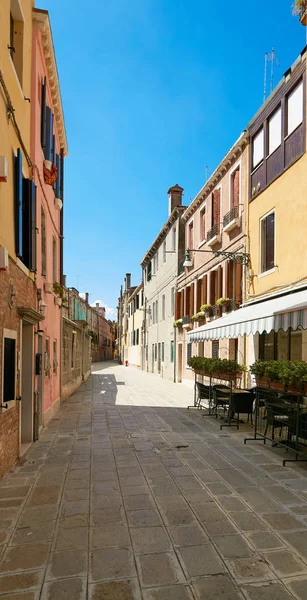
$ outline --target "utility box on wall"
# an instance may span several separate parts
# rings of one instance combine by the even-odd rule
[[[0,247],[0,271],[7,271],[9,267],[8,252],[7,248],[3,247]]]

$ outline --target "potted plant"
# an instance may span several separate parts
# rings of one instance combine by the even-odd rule
[[[189,362],[189,364],[195,372],[202,375],[214,377],[218,379],[232,381],[237,379],[241,377],[243,372],[246,369],[241,365],[239,365],[236,361],[225,359],[214,358],[198,357],[192,357]]]
[[[269,361],[257,360],[250,368],[251,373],[255,375],[256,382],[259,387],[275,389],[282,391],[288,391],[294,393],[307,393],[307,363],[303,361],[289,361],[283,360]]]
[[[295,1],[292,8],[293,9],[293,13],[294,15],[298,15],[300,20],[301,24],[306,26],[307,24],[307,0],[295,0]]]
[[[67,299],[65,295],[65,289],[60,283],[56,282],[53,285],[53,290],[54,294],[60,298],[62,302],[60,303],[62,304],[67,301]]]
[[[212,308],[211,304],[207,303],[209,304],[203,304],[200,308],[200,310],[201,312],[210,313]]]
[[[230,299],[225,297],[222,297],[216,300],[216,306],[221,307],[225,307],[229,305],[230,301]]]
[[[203,311],[199,311],[199,312],[195,314],[191,317],[193,321],[197,321],[201,323],[205,322],[205,312]]]
[[[181,318],[179,319],[174,321],[173,325],[175,326],[173,327],[178,327],[178,328],[182,327],[183,321],[183,319]]]

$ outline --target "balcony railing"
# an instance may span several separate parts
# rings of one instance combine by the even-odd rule
[[[214,238],[215,236],[219,235],[220,231],[219,230],[219,224],[215,224],[207,233],[207,242],[208,242]]]
[[[239,207],[237,206],[235,206],[224,216],[223,221],[223,226],[224,228],[228,226],[229,224],[230,223],[239,217]]]
[[[192,320],[191,319],[191,315],[187,315],[182,318],[182,326],[187,325],[189,325],[190,324]]]

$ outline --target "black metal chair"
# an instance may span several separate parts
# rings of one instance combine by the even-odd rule
[[[225,417],[225,414],[228,410],[231,394],[231,389],[229,386],[222,384],[217,384],[212,386],[213,396],[213,408],[216,419],[218,416],[218,410],[219,408],[223,410],[223,417]]]
[[[264,433],[264,437],[267,437],[268,430],[270,426],[272,433],[271,438],[273,442],[275,439],[275,430],[279,428],[279,436],[281,439],[284,429],[287,428],[288,436],[289,438],[289,421],[291,409],[291,404],[280,395],[276,394],[272,394],[271,398],[263,397],[264,404],[265,408],[266,425]]]
[[[236,390],[232,393],[230,405],[229,409],[233,416],[231,418],[235,420],[237,424],[237,429],[239,429],[240,415],[244,414],[248,414],[248,422],[250,418],[252,424],[252,416],[254,404],[254,394],[247,390],[246,393],[236,393]]]
[[[195,382],[194,394],[194,404],[187,407],[188,409],[191,408],[207,409],[208,408],[210,413],[212,403],[211,398],[210,390],[210,386],[197,382]],[[208,402],[208,406],[203,406],[202,403],[203,400],[205,400]]]

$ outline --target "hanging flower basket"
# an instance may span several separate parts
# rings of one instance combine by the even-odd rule
[[[53,161],[45,160],[44,161],[43,171],[44,175],[44,180],[47,185],[53,186],[54,184],[57,180],[57,169],[56,165],[51,162]]]
[[[223,297],[216,300],[216,306],[221,307],[227,307],[229,304],[231,299]]]
[[[211,304],[205,304],[201,306],[200,309],[201,312],[210,313],[212,309],[212,308]]]
[[[183,323],[183,319],[181,319],[183,318],[179,319],[175,321],[174,320],[173,326],[174,324],[174,327],[178,328],[182,328]]]

